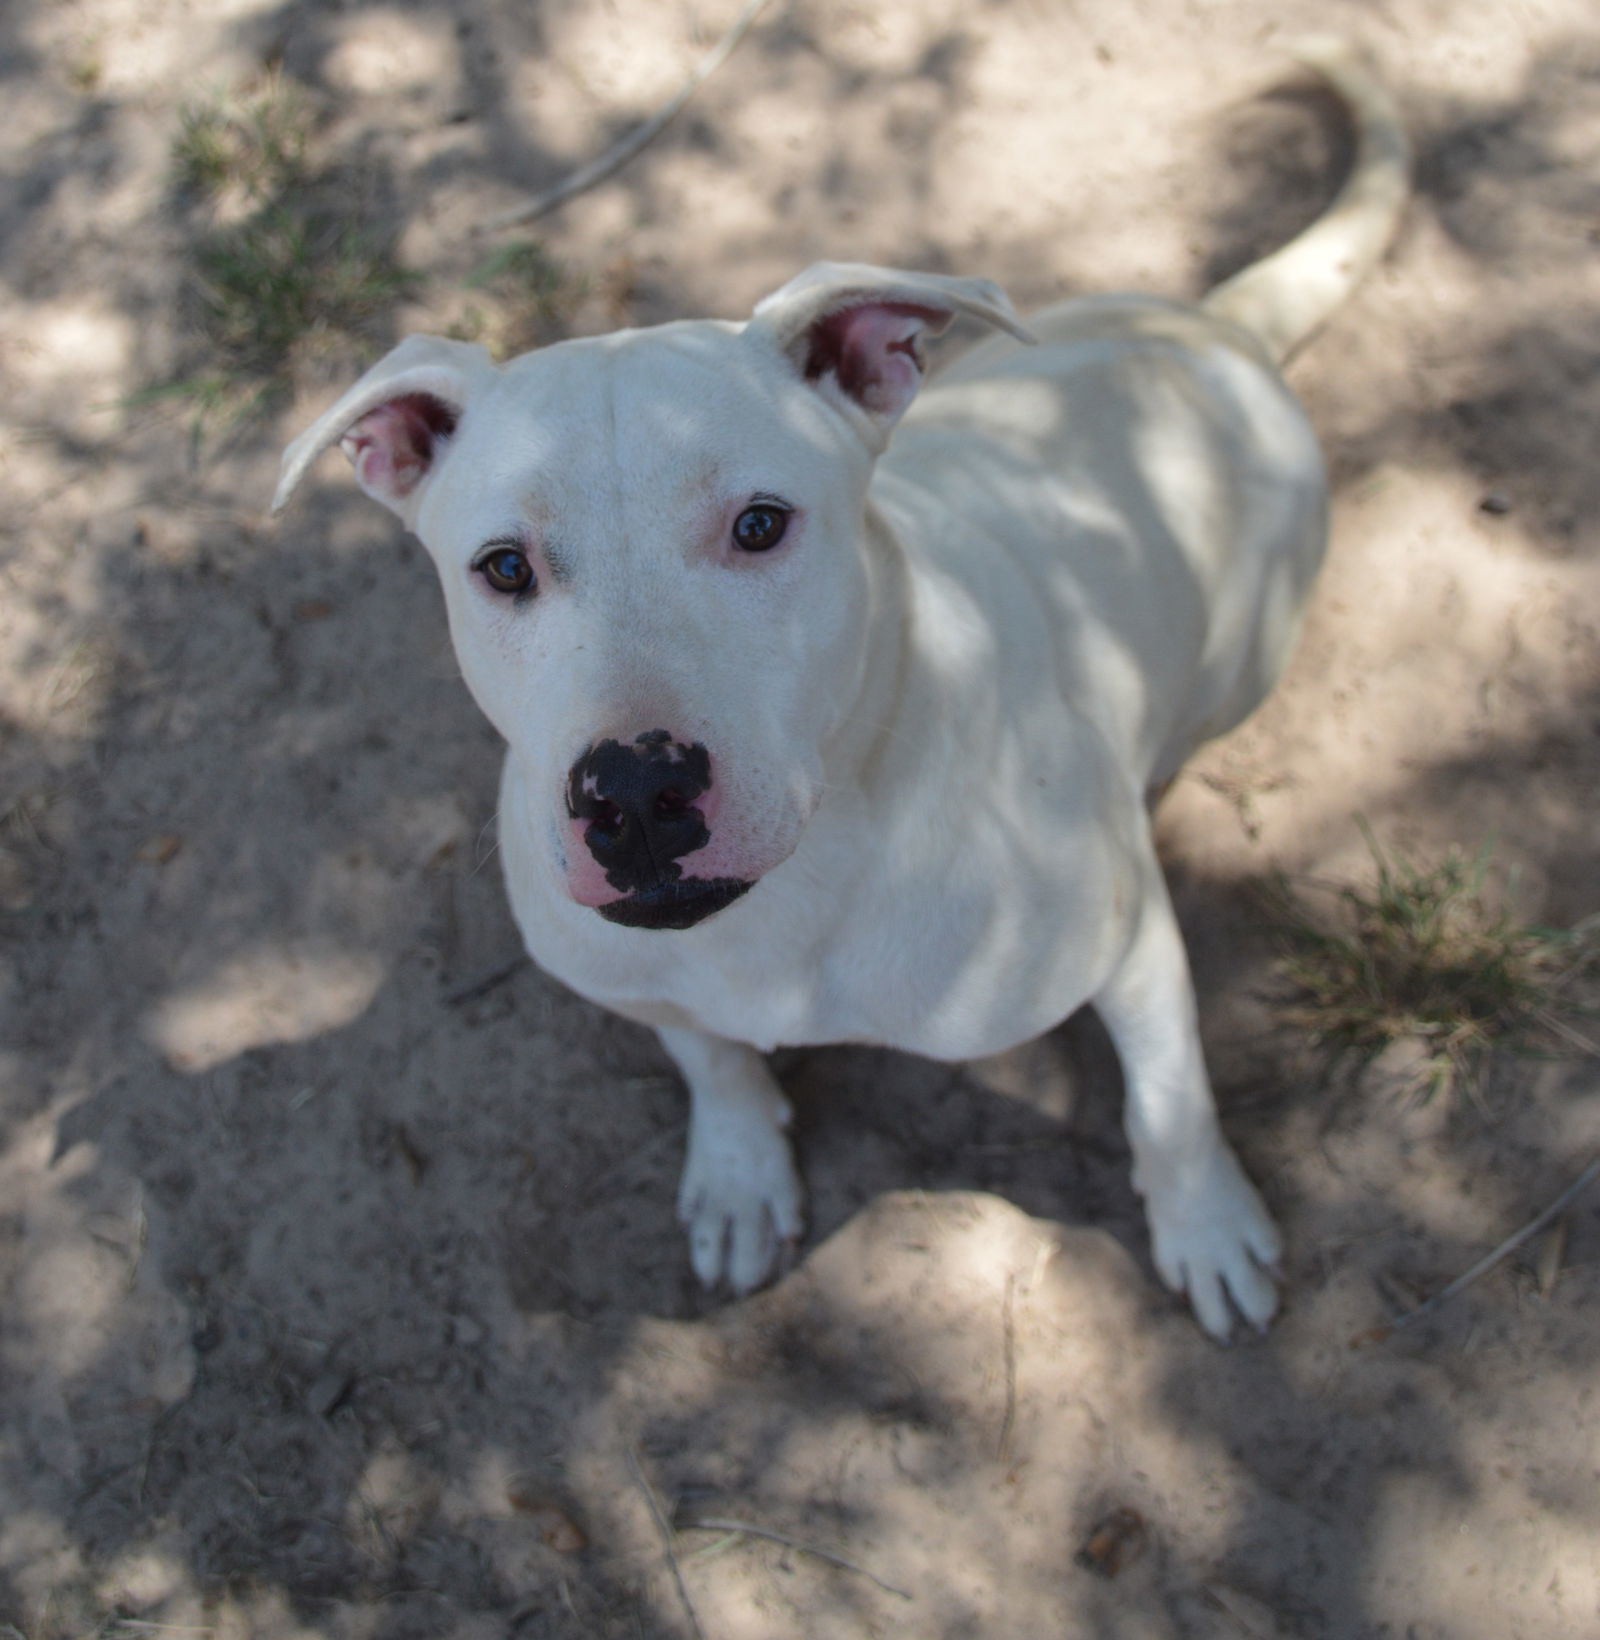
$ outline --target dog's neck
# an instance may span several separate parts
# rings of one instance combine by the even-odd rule
[[[895,716],[895,705],[903,686],[903,667],[906,654],[907,568],[901,543],[872,500],[868,500],[862,528],[862,551],[869,581],[869,617],[865,627],[869,635],[862,654],[855,688],[837,727],[823,748],[824,776],[830,791],[852,786],[869,774],[887,742]]]

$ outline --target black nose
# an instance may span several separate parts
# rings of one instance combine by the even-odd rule
[[[626,894],[644,893],[678,881],[683,870],[675,861],[705,846],[711,836],[695,801],[711,788],[709,754],[704,746],[676,743],[667,730],[654,730],[638,736],[630,746],[610,739],[591,747],[569,770],[567,808],[572,819],[585,823],[584,840],[612,887]]]

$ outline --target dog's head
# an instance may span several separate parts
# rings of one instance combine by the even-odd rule
[[[455,649],[472,695],[509,744],[551,870],[567,894],[615,923],[644,928],[686,928],[730,903],[791,853],[822,795],[826,752],[854,701],[866,659],[872,583],[862,541],[870,469],[923,379],[922,339],[966,312],[1025,337],[1005,296],[990,283],[823,263],[765,299],[748,323],[690,322],[561,343],[495,366],[481,347],[429,337],[410,338],[381,361],[287,450],[273,509],[282,508],[312,462],[336,442],[351,460],[362,489],[396,513],[426,544],[441,577]]]

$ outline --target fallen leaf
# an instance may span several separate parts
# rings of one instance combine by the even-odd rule
[[[1107,1579],[1114,1578],[1144,1552],[1148,1542],[1148,1531],[1142,1516],[1131,1507],[1119,1507],[1098,1522],[1075,1557],[1077,1565]]]
[[[574,1554],[586,1549],[588,1541],[582,1530],[561,1508],[544,1498],[514,1490],[509,1493],[509,1501],[517,1512],[527,1517],[544,1544],[562,1554]]]

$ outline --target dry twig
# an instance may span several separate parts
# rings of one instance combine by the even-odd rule
[[[446,1006],[460,1006],[479,999],[519,973],[532,960],[527,954],[523,953],[448,992],[443,999]]]
[[[699,86],[724,63],[770,0],[748,0],[737,18],[715,46],[700,61],[677,92],[660,109],[604,153],[524,204],[501,212],[479,224],[476,232],[492,232],[537,218],[609,177],[651,142],[682,110]]]
[[[1432,1313],[1495,1267],[1511,1254],[1557,1219],[1600,1173],[1600,1155],[1596,1155],[1571,1184],[1547,1207],[1462,1274],[1415,1308],[1399,1316],[1385,1328],[1377,1329],[1378,1339],[1410,1325]]]
[[[1004,1412],[997,1444],[997,1457],[1002,1462],[1008,1462],[1016,1409],[1016,1358],[1013,1304],[1016,1279],[1015,1272],[1007,1272],[1003,1305],[1003,1347],[1005,1382]]]
[[[672,1528],[653,1489],[644,1475],[638,1459],[637,1448],[631,1445],[625,1453],[631,1474],[646,1500],[662,1540],[665,1555],[692,1630],[697,1640],[707,1640],[683,1577],[681,1567],[674,1549]]]
[[[763,1526],[723,1517],[702,1517],[681,1523],[685,1530],[712,1530],[741,1534],[774,1542],[866,1578],[888,1593],[908,1601],[914,1598],[909,1592],[890,1584],[865,1567],[844,1557]]]

